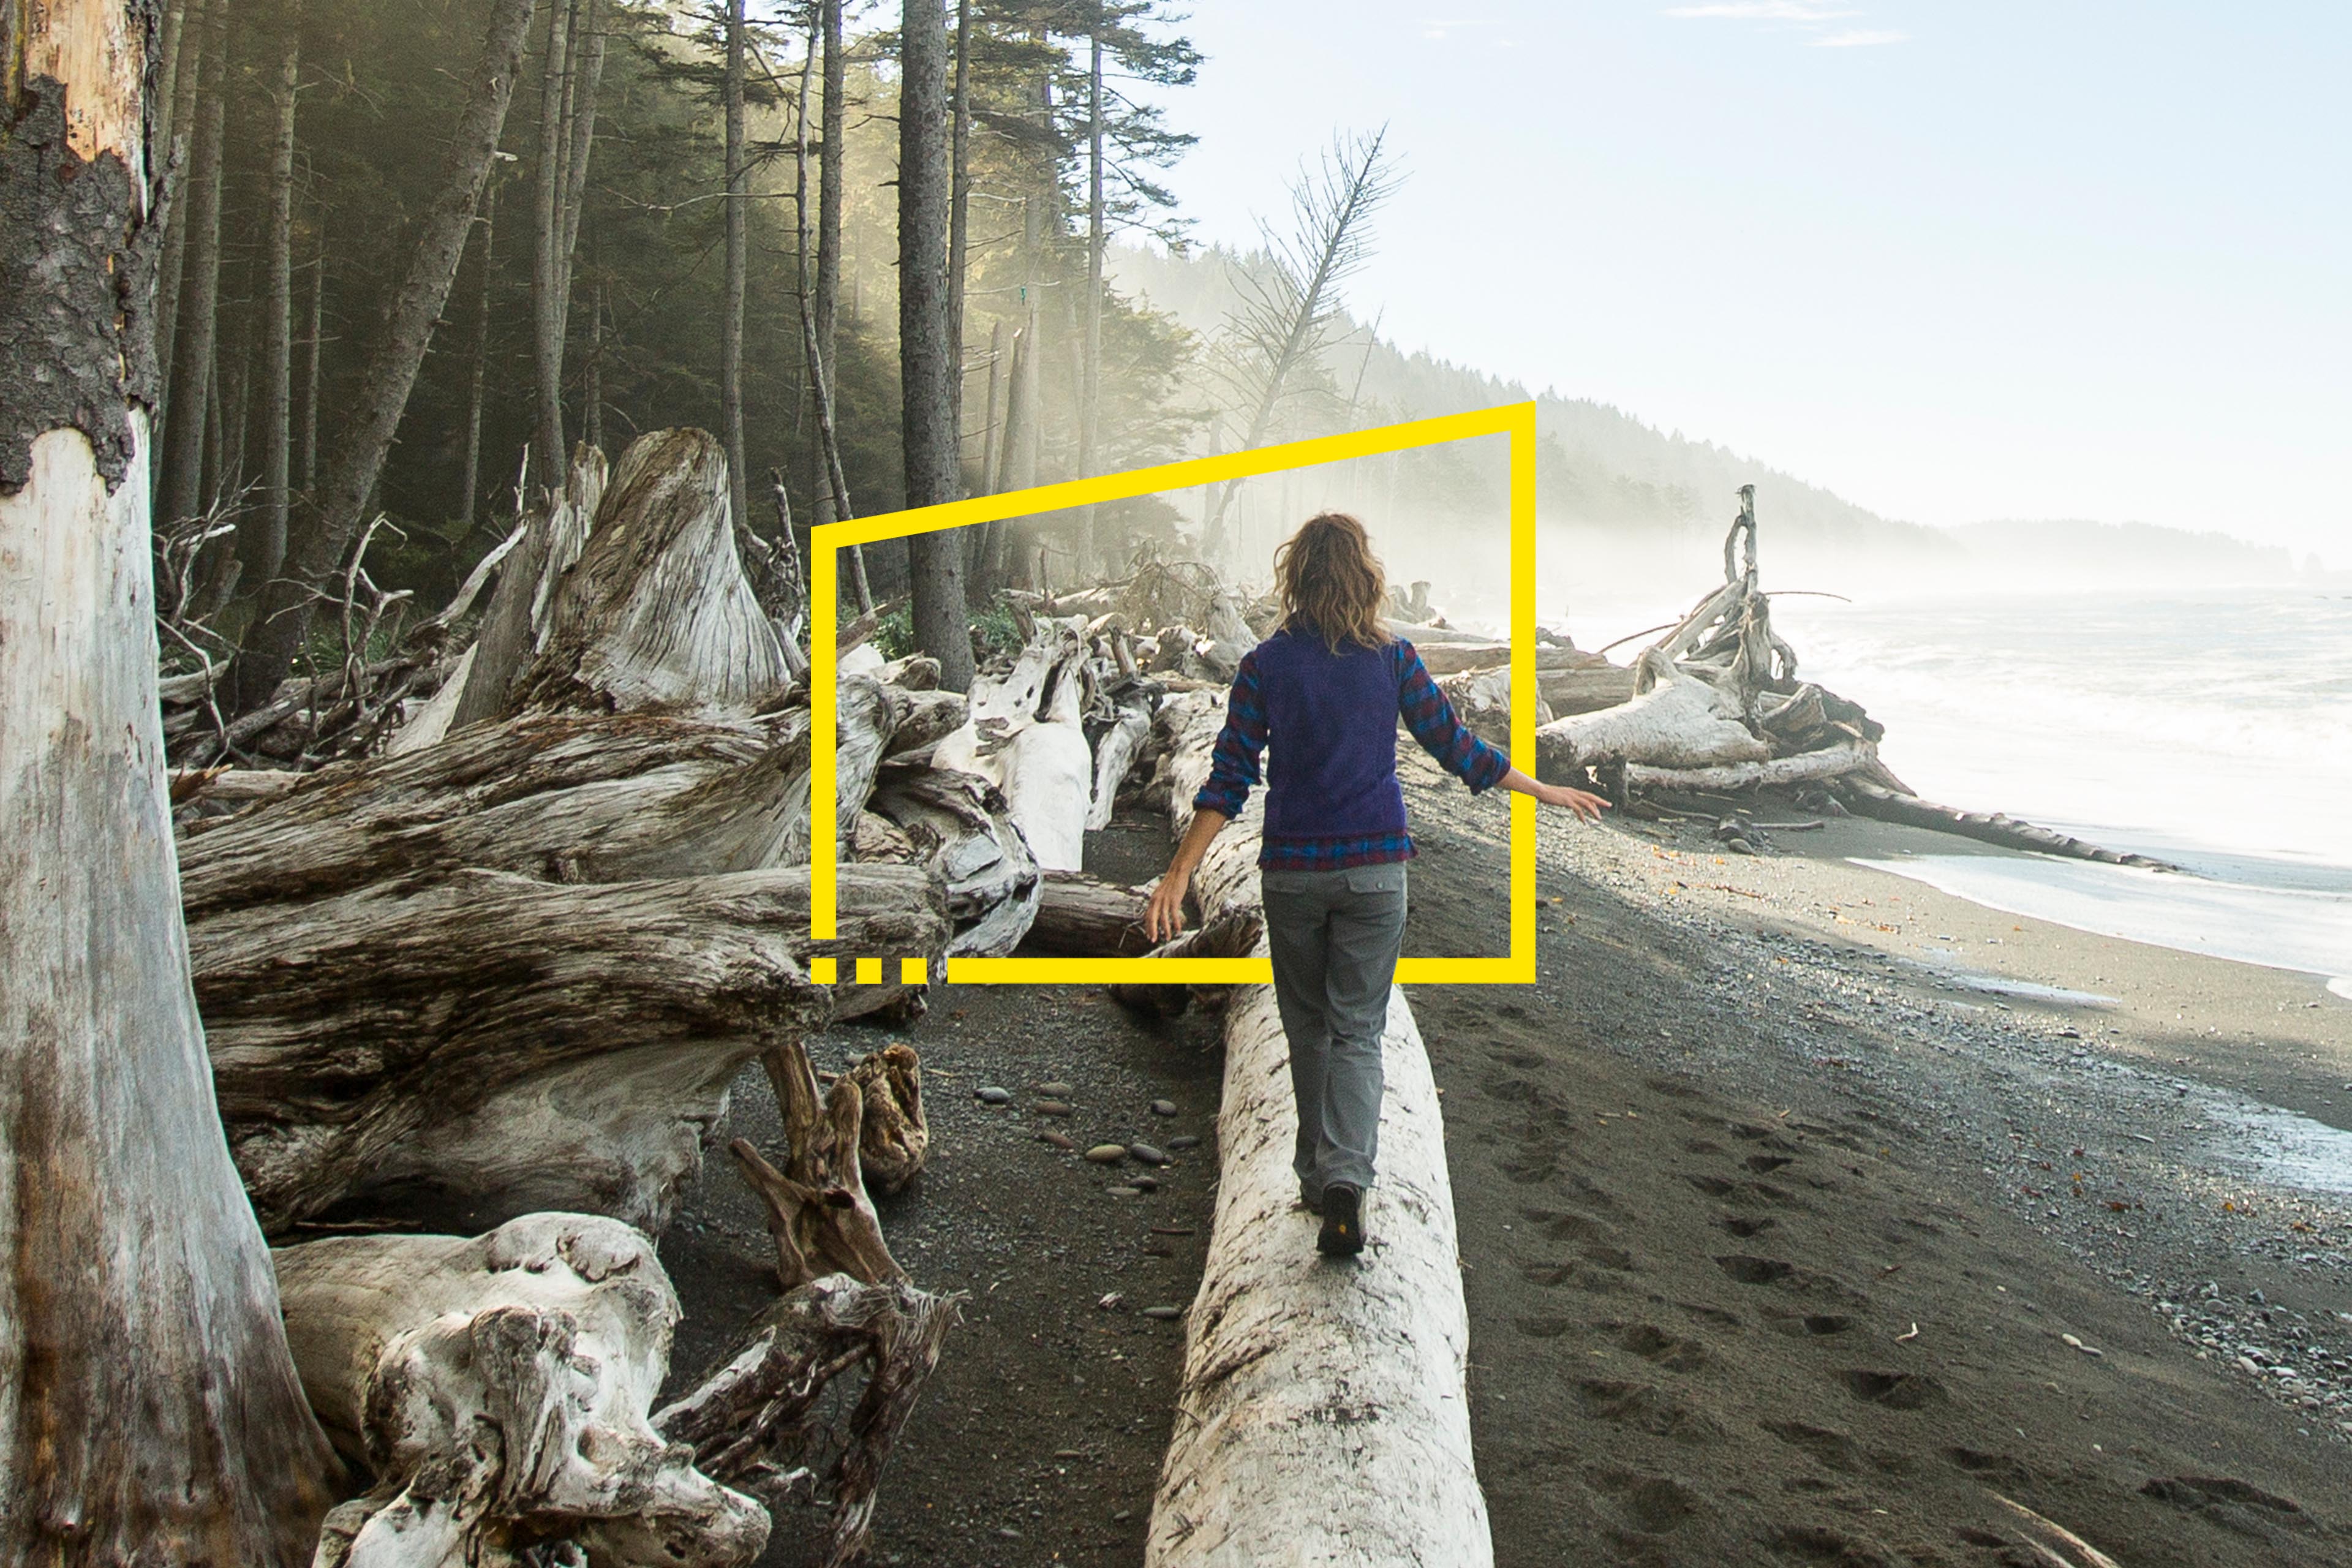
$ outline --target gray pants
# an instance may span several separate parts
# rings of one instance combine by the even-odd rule
[[[1372,1183],[1383,1089],[1381,1038],[1406,918],[1406,866],[1401,862],[1325,871],[1265,870],[1262,881],[1276,995],[1288,1046],[1299,1129],[1294,1163],[1307,1202],[1318,1205],[1325,1186],[1342,1183],[1364,1190]]]

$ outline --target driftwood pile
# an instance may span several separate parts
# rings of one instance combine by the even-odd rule
[[[820,1095],[804,1039],[845,1016],[919,1013],[921,986],[815,984],[814,959],[919,958],[1011,951],[1029,927],[1041,875],[1003,793],[929,761],[970,714],[921,665],[843,680],[836,777],[811,779],[808,696],[787,645],[791,611],[753,588],[731,531],[723,454],[707,434],[667,430],[640,438],[612,470],[583,453],[562,495],[541,498],[507,543],[475,637],[455,645],[487,565],[447,612],[390,639],[412,667],[387,679],[355,665],[343,687],[355,715],[335,716],[319,679],[272,725],[182,724],[187,766],[174,777],[184,896],[196,988],[232,1152],[277,1254],[287,1319],[306,1390],[364,1490],[331,1516],[322,1563],[748,1563],[792,1504],[813,1562],[846,1562],[862,1552],[882,1467],[954,1320],[953,1300],[918,1290],[890,1255],[868,1193],[912,1180],[929,1149],[918,1058],[904,1044],[873,1053]],[[789,1145],[772,1157],[739,1142],[734,1158],[770,1212],[783,1298],[689,1395],[656,1410],[678,1307],[653,1251],[741,1068],[759,1057],[776,1088]],[[810,788],[834,788],[842,826],[838,940],[809,941]],[[255,757],[290,766],[218,771],[218,761]],[[464,1234],[385,1234],[420,1225]]]
[[[2147,857],[2121,854],[1999,815],[1969,813],[1922,800],[1881,762],[1876,749],[1885,729],[1857,704],[1798,675],[1798,655],[1772,628],[1769,595],[1759,587],[1753,486],[1748,486],[1723,547],[1724,581],[1625,668],[1588,666],[1576,673],[1594,695],[1611,694],[1611,700],[1542,721],[1537,733],[1538,777],[1601,790],[1622,806],[1717,816],[1719,838],[1734,852],[1754,853],[1763,832],[1721,812],[1731,797],[1769,788],[1789,792],[1802,809],[1828,815],[1860,814],[1959,834],[2016,848],[2118,864],[2172,868]]]

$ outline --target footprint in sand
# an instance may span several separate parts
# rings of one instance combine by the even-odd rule
[[[1727,1215],[1719,1218],[1716,1223],[1731,1235],[1741,1239],[1750,1238],[1776,1226],[1779,1221],[1769,1217]]]
[[[1706,1416],[1654,1384],[1619,1380],[1587,1380],[1577,1384],[1575,1392],[1580,1409],[1591,1417],[1683,1442],[1702,1442],[1720,1435]]]
[[[1853,1318],[1839,1314],[1801,1314],[1767,1309],[1764,1314],[1769,1323],[1776,1331],[1796,1338],[1832,1337],[1849,1331],[1853,1325]]]
[[[1687,1489],[1671,1478],[1604,1468],[1586,1474],[1587,1482],[1597,1491],[1611,1499],[1633,1530],[1643,1534],[1665,1534],[1679,1527],[1699,1509],[1699,1500]]]
[[[1838,1375],[1854,1399],[1891,1409],[1909,1411],[1946,1402],[1948,1396],[1939,1382],[1924,1374],[1885,1372],[1865,1369],[1848,1369]]]
[[[1706,1347],[1697,1341],[1673,1334],[1649,1322],[1608,1322],[1600,1326],[1615,1331],[1618,1347],[1671,1371],[1692,1372],[1706,1364],[1710,1359]]]

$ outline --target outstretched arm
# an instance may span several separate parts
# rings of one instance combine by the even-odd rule
[[[1147,936],[1155,943],[1174,938],[1183,930],[1182,905],[1191,877],[1218,831],[1241,814],[1249,791],[1260,779],[1260,759],[1269,736],[1255,653],[1243,658],[1229,694],[1226,719],[1213,749],[1210,776],[1193,798],[1194,816],[1169,867],[1151,896],[1145,921]]]
[[[1541,783],[1514,767],[1509,769],[1497,782],[1498,787],[1516,793],[1527,795],[1543,804],[1566,807],[1584,821],[1599,823],[1601,810],[1609,809],[1611,804],[1605,797],[1575,788]]]
[[[1581,819],[1596,823],[1610,803],[1601,796],[1570,787],[1542,784],[1510,764],[1505,757],[1460,723],[1442,689],[1432,679],[1419,656],[1407,642],[1391,645],[1398,672],[1400,712],[1417,741],[1448,771],[1464,780],[1475,794],[1496,786],[1532,797],[1543,804],[1566,807]]]

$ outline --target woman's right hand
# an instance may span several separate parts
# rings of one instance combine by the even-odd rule
[[[1612,805],[1604,796],[1567,786],[1539,784],[1532,794],[1541,804],[1568,808],[1583,821],[1597,823],[1601,820],[1601,813]]]
[[[1189,884],[1190,868],[1172,865],[1154,889],[1149,902],[1144,921],[1147,938],[1156,944],[1173,939],[1183,931],[1183,904]]]

